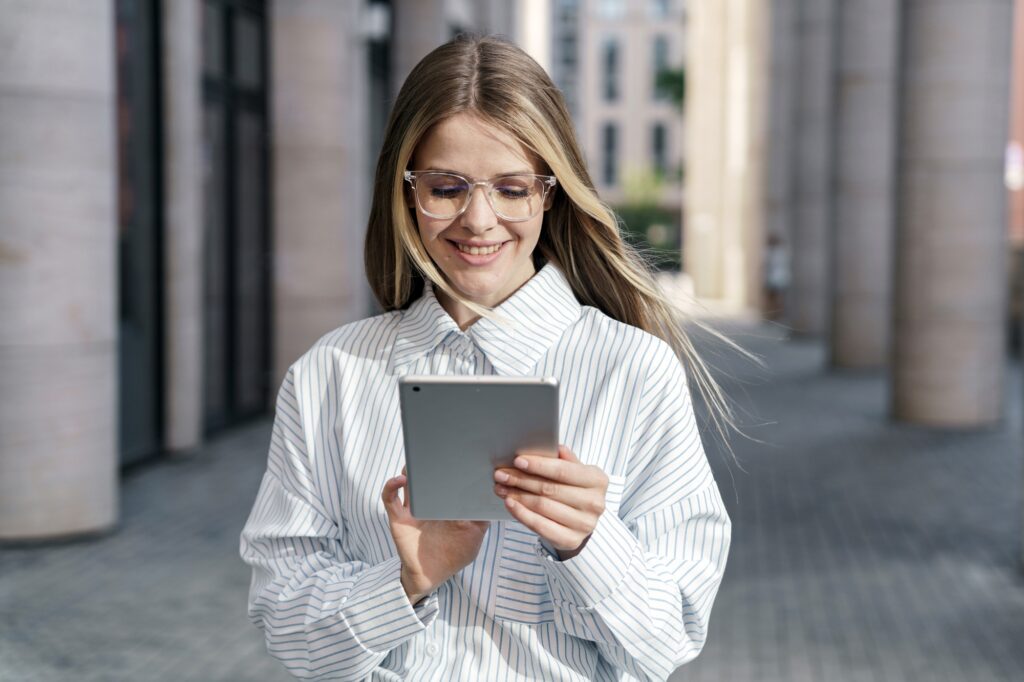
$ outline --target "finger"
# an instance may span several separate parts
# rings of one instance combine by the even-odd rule
[[[592,533],[599,515],[585,512],[549,498],[525,492],[515,491],[509,493],[506,499],[511,499],[524,505],[532,511],[553,521],[564,527],[587,534]]]
[[[528,471],[533,475],[580,487],[601,488],[607,488],[607,476],[596,466],[584,465],[579,462],[573,462],[562,459],[527,454],[517,456],[514,461],[515,467],[522,471]]]
[[[410,500],[407,479],[407,467],[403,465],[401,476],[406,479],[402,489],[402,500],[403,506],[408,510],[410,506]]]
[[[391,515],[395,516],[400,515],[400,510],[402,506],[401,502],[398,497],[398,492],[406,483],[405,477],[400,475],[390,479],[386,482],[381,495],[386,511]]]
[[[599,514],[603,511],[603,496],[599,497],[595,495],[594,489],[575,486],[554,481],[550,479],[532,476],[515,469],[500,469],[495,471],[495,479],[500,485],[512,490],[520,490],[556,500],[570,507],[589,512]],[[505,474],[508,477],[501,481],[501,474]]]
[[[569,448],[569,447],[561,443],[558,448],[558,456],[559,458],[567,461],[580,463],[580,460],[576,456]]]
[[[548,541],[557,549],[574,549],[582,543],[584,535],[579,532],[567,528],[535,512],[513,499],[507,498],[505,504],[510,514],[519,522]]]

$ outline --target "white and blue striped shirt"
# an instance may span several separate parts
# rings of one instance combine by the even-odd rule
[[[439,303],[428,280],[423,295],[409,307],[348,324],[324,336],[290,368],[279,393],[266,473],[241,538],[241,557],[253,568],[248,617],[265,632],[268,651],[298,677],[352,680],[609,680],[662,679],[699,653],[705,640],[711,608],[726,564],[731,526],[699,438],[682,365],[665,341],[577,302],[561,269],[549,262],[495,311],[516,323],[512,329],[483,317],[463,332]],[[516,522],[492,522],[476,559],[413,608],[400,584],[400,566],[380,494],[386,480],[400,473],[405,459],[396,378],[406,374],[483,374],[550,376],[560,380],[560,438],[584,463],[598,465],[610,478],[605,511],[581,554],[560,563],[530,530]]]

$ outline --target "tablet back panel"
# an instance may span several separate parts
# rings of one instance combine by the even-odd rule
[[[512,518],[494,492],[493,471],[500,466],[511,466],[516,451],[522,449],[542,450],[557,457],[558,437],[558,384],[555,378],[503,377],[488,375],[463,376],[406,376],[399,380],[400,399],[411,512],[418,519],[506,520]]]

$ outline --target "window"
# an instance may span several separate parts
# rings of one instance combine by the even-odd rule
[[[559,36],[559,49],[560,61],[565,67],[570,69],[575,68],[576,64],[577,39],[575,34],[569,33],[564,33]]]
[[[598,13],[601,18],[606,19],[618,19],[625,15],[625,0],[599,0],[598,5]]]
[[[605,101],[617,101],[619,94],[619,50],[618,43],[613,39],[606,39],[602,49],[602,61],[604,84],[604,97]]]
[[[603,158],[602,171],[603,181],[605,185],[610,186],[617,185],[618,175],[617,152],[617,126],[613,123],[606,123],[603,128],[602,137]]]
[[[653,99],[658,100],[663,100],[667,99],[666,93],[658,86],[659,75],[668,69],[669,45],[668,38],[663,35],[657,35],[652,43],[652,85]]]
[[[662,177],[666,175],[668,170],[667,153],[667,130],[664,124],[659,122],[654,124],[651,130],[651,144],[652,166],[655,173]]]
[[[671,10],[671,0],[648,0],[648,5],[649,15],[654,19],[662,19],[667,18]]]
[[[578,9],[578,0],[556,0],[555,5],[556,13],[556,17],[559,21],[566,22],[575,22]]]

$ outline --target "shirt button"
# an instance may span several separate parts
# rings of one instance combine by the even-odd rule
[[[426,653],[431,656],[436,656],[440,653],[440,648],[437,643],[432,642],[427,645],[426,649]]]

